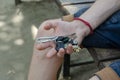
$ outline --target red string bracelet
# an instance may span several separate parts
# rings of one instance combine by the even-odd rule
[[[78,20],[82,22],[89,27],[90,30],[90,34],[93,34],[93,30],[91,25],[86,21],[80,18],[74,18],[74,20]]]

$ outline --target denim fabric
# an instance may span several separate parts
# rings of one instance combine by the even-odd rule
[[[120,11],[118,11],[115,13],[110,17],[96,29],[94,30],[94,34],[88,36],[83,40],[82,45],[85,47],[89,47],[104,48],[120,48]],[[89,8],[85,8],[81,10],[79,10],[76,14],[75,12],[74,17],[78,17],[88,9]]]
[[[119,76],[120,78],[120,60],[113,62],[110,66]]]

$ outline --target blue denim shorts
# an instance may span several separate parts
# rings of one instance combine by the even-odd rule
[[[110,66],[118,75],[120,78],[120,60],[116,61],[111,64],[110,65]]]
[[[120,48],[120,11],[118,11],[115,13],[110,17],[96,29],[95,28],[94,33],[88,36],[83,40],[82,44],[83,46],[88,48],[89,47],[104,48]],[[84,8],[78,11],[78,12],[74,14],[74,17],[78,17],[88,9],[89,8]]]

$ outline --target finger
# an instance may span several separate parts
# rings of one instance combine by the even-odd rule
[[[48,30],[52,28],[55,29],[58,23],[58,22],[51,20],[53,21],[50,21],[46,22],[45,27],[44,25],[44,29]]]
[[[61,47],[57,54],[58,57],[64,57],[65,52],[66,51],[62,48]]]
[[[53,57],[57,52],[53,47],[47,54],[46,57],[49,58]]]
[[[72,44],[69,44],[67,48],[66,49],[67,54],[69,54],[73,53],[73,49]]]
[[[51,26],[53,25],[49,22],[47,22],[44,27],[45,30],[48,30],[52,28],[50,27],[54,28],[54,26]]]
[[[39,50],[41,50],[45,49],[49,47],[53,47],[54,45],[54,43],[52,42],[48,42],[44,43],[36,44],[36,48]]]
[[[41,44],[36,44],[36,48],[39,50],[42,50],[47,48],[51,46],[50,45],[49,43],[39,43]]]

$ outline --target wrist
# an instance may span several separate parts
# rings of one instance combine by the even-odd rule
[[[88,27],[90,30],[90,34],[93,34],[93,29],[90,23],[85,20],[84,19],[75,17],[73,20],[77,20],[85,24],[87,28]]]
[[[90,34],[90,28],[82,22],[77,20],[73,20],[75,21],[72,21],[72,24],[74,27],[73,31],[75,28],[75,32],[80,34],[81,36],[81,33],[83,37],[85,37]]]
[[[81,32],[85,35],[82,36],[87,36],[88,34],[92,34],[93,32],[93,30],[91,24],[88,24],[90,23],[81,18],[77,18],[72,15],[66,15],[68,16],[64,16],[63,15],[62,20],[70,22],[72,22],[72,25],[70,26],[74,26],[70,29],[75,30],[75,32],[78,32],[76,33]]]

